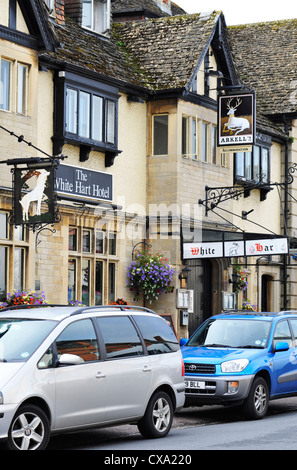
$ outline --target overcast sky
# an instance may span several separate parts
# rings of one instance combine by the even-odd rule
[[[242,2],[237,0],[172,0],[188,13],[194,13],[218,10],[223,11],[227,25],[229,25],[267,21],[297,18],[297,4],[296,0],[272,0],[251,0]]]

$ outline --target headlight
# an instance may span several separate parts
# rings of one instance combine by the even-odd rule
[[[3,396],[2,392],[0,392],[0,405],[2,405],[4,403]]]
[[[248,359],[239,359],[237,360],[236,360],[225,362],[221,364],[221,369],[223,373],[237,373],[243,371],[247,366],[249,362]]]

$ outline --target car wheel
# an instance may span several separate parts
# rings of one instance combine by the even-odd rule
[[[8,437],[8,447],[12,450],[44,450],[47,446],[50,436],[50,425],[47,417],[43,410],[36,406],[32,405],[27,405],[20,408],[15,415],[9,430]]]
[[[147,407],[145,414],[142,419],[138,423],[138,428],[140,432],[144,437],[149,438],[154,438],[165,437],[168,433],[170,431],[173,419],[173,406],[172,401],[170,397],[167,393],[163,392],[156,392],[151,398]]]
[[[249,395],[244,404],[244,411],[247,417],[251,419],[262,419],[266,414],[268,409],[269,403],[269,389],[267,384],[265,380],[261,377],[257,377],[254,381],[251,388]]]

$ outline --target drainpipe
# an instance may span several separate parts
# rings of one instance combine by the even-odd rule
[[[285,187],[284,216],[284,225],[285,223],[284,229],[286,237],[288,235],[287,231],[288,221],[288,138],[286,138],[285,145]],[[284,288],[284,310],[286,310],[288,301],[287,296],[287,266],[288,262],[287,255],[284,255],[283,260],[283,276],[284,284],[283,282]],[[287,124],[285,124],[285,128],[287,128]]]

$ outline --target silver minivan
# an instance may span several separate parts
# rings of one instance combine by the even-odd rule
[[[47,447],[51,434],[128,423],[136,423],[140,432],[145,438],[165,437],[171,429],[174,412],[183,407],[185,397],[184,372],[183,362],[177,339],[172,329],[162,317],[147,309],[136,307],[113,306],[95,307],[44,306],[36,308],[1,309],[0,316],[0,439],[4,439],[10,449],[25,450],[41,450]]]

